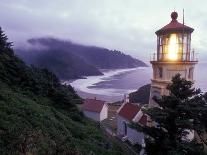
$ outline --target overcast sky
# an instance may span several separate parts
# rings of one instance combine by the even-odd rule
[[[199,53],[199,57],[201,61],[207,60],[207,53],[206,49],[207,41],[207,0],[0,0],[0,25],[14,44],[17,47],[24,44],[28,38],[49,36],[71,40],[75,42],[87,45],[92,45],[104,47],[111,49],[117,49],[141,59],[145,61],[149,61],[150,54],[156,50],[156,36],[154,32],[163,26],[169,23],[171,19],[170,15],[173,10],[177,11],[179,15],[178,20],[182,23],[182,9],[185,8],[185,24],[194,28],[195,30],[192,37],[192,47]]]

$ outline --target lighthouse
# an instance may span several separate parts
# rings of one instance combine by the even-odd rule
[[[157,35],[157,52],[153,54],[153,56],[150,61],[152,65],[153,71],[153,76],[151,80],[151,86],[150,95],[149,106],[154,107],[152,106],[157,106],[153,99],[154,96],[159,97],[163,95],[168,95],[169,93],[167,89],[166,90],[167,85],[171,83],[172,77],[179,73],[181,77],[187,80],[194,81],[194,70],[195,66],[198,62],[195,56],[195,52],[191,48],[191,35],[194,29],[184,24],[184,19],[182,23],[178,22],[177,17],[178,19],[178,12],[171,12],[171,22],[154,33]]]

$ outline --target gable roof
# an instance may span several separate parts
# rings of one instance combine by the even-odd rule
[[[143,114],[139,121],[138,122],[143,125],[145,125],[143,126],[147,125],[147,115]]]
[[[101,112],[102,109],[105,103],[105,101],[94,99],[85,99],[83,105],[83,110],[95,112]]]
[[[130,103],[127,103],[123,105],[123,107],[119,110],[118,115],[119,115],[126,119],[130,121],[134,120],[133,119],[139,111],[141,108],[140,106]]]

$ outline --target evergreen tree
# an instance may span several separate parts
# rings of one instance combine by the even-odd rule
[[[45,97],[49,97],[53,100],[59,102],[59,104],[55,106],[61,106],[61,107],[65,106],[69,109],[74,107],[76,106],[72,103],[79,103],[81,102],[80,98],[75,92],[71,86],[63,86],[60,81],[55,74],[46,69],[43,69],[32,66],[28,66],[20,59],[15,55],[12,46],[11,42],[9,42],[7,37],[0,27],[0,80],[8,85],[12,88],[27,91],[36,95],[40,95]]]
[[[168,85],[169,95],[158,98],[154,97],[154,100],[158,103],[159,107],[148,108],[143,110],[152,120],[152,126],[144,126],[146,127],[137,126],[137,129],[143,131],[146,135],[146,150],[147,154],[160,155],[172,155],[176,154],[183,155],[197,155],[204,154],[204,149],[207,141],[203,138],[207,130],[207,101],[206,103],[207,95],[204,94],[198,89],[193,88],[193,83],[182,78],[177,74],[172,80],[172,84]],[[190,133],[196,133],[193,140],[188,137]]]
[[[12,50],[11,49],[12,43],[10,42],[8,42],[8,38],[7,37],[3,31],[1,27],[0,28],[0,47],[1,51],[0,52],[11,52]]]

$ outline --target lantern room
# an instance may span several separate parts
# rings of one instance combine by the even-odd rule
[[[158,61],[193,61],[195,58],[193,50],[191,53],[191,34],[194,30],[194,29],[183,24],[185,23],[179,23],[177,20],[178,16],[177,12],[172,12],[171,15],[171,22],[162,28],[155,32],[157,36],[157,54],[153,56],[155,57],[152,59],[156,59]]]

